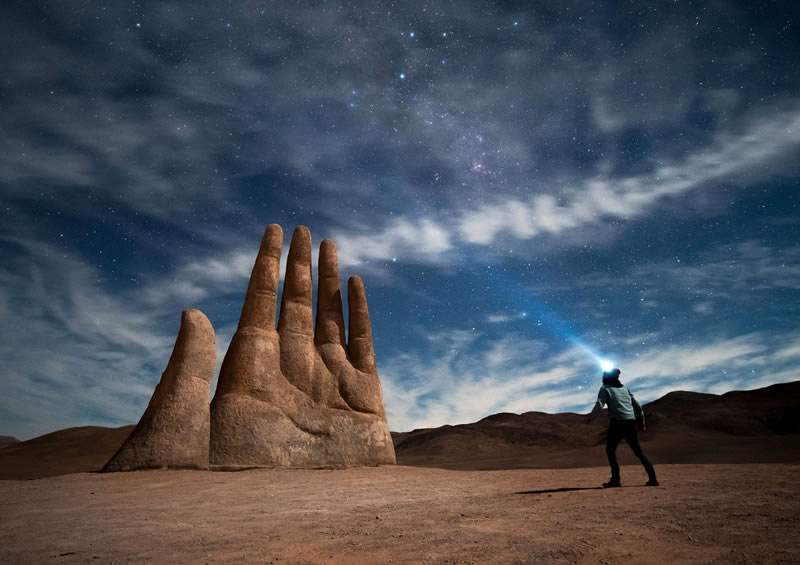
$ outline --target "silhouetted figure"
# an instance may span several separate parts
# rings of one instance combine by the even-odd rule
[[[621,486],[619,466],[616,455],[616,450],[620,442],[624,439],[629,445],[644,467],[649,477],[646,486],[658,486],[656,475],[652,464],[642,450],[639,442],[637,430],[637,420],[645,432],[646,426],[643,410],[630,390],[619,381],[620,370],[616,368],[603,373],[603,384],[599,391],[597,401],[586,421],[591,421],[601,412],[604,406],[608,404],[609,427],[606,446],[606,451],[612,474],[610,480],[602,485],[606,488],[617,487]]]

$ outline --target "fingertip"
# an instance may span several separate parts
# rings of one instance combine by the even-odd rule
[[[288,279],[291,272],[296,266],[310,264],[312,252],[311,245],[312,247],[311,234],[307,227],[303,226],[299,226],[294,231],[290,243],[287,259],[287,270],[286,275]]]
[[[338,261],[337,253],[337,249],[334,240],[326,239],[321,242],[320,247],[320,259],[324,258],[328,260]]]
[[[298,293],[304,296],[311,291],[311,236],[310,232],[306,226],[299,226],[294,231],[289,248],[284,285],[284,293],[288,293],[293,296]]]
[[[355,292],[359,292],[364,293],[364,286],[363,281],[360,276],[356,275],[351,275],[348,280],[348,290],[351,290]]]
[[[282,246],[283,240],[283,231],[280,225],[276,224],[270,224],[265,230],[261,246],[262,249],[274,249],[277,247],[279,250]]]
[[[348,278],[348,307],[352,317],[361,318],[365,315],[368,317],[365,288],[363,281],[359,275],[354,275]]]
[[[324,277],[329,276],[339,276],[338,269],[338,261],[337,252],[335,244],[332,240],[323,240],[320,246],[319,261],[320,276]]]
[[[190,325],[202,328],[208,328],[213,332],[213,328],[207,316],[199,309],[187,309],[182,311],[181,322],[181,326],[189,326]]]
[[[265,231],[257,257],[251,274],[239,324],[239,328],[250,326],[254,326],[266,329],[274,329],[275,317],[277,305],[277,291],[280,272],[280,264],[283,241],[283,231],[279,224],[269,224]]]
[[[306,226],[299,226],[294,229],[291,243],[291,247],[296,248],[297,252],[308,252],[310,256],[311,246],[311,234],[309,228]]]

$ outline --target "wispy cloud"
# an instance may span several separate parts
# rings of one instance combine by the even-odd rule
[[[741,132],[720,132],[712,144],[681,161],[665,162],[646,175],[618,178],[599,176],[586,180],[581,187],[568,192],[561,198],[548,194],[539,194],[528,200],[506,199],[500,203],[465,212],[458,222],[466,240],[471,243],[486,245],[494,241],[497,236],[504,233],[519,239],[530,239],[543,234],[555,234],[612,219],[629,220],[651,213],[663,199],[708,186],[712,181],[723,180],[729,182],[737,178],[751,182],[760,175],[775,175],[776,168],[765,169],[766,165],[782,159],[790,171],[796,165],[786,160],[800,145],[797,134],[800,129],[800,110],[794,107],[786,111],[753,117]]]
[[[527,410],[554,410],[575,407],[591,399],[591,394],[576,388],[566,393],[565,382],[580,377],[588,369],[587,359],[575,349],[547,356],[547,347],[544,343],[513,335],[489,340],[478,331],[454,331],[451,339],[444,338],[441,332],[433,339],[429,335],[425,349],[406,353],[379,363],[390,428],[402,431],[420,427],[429,427],[473,421],[495,412],[521,408],[524,404]]]
[[[783,313],[795,311],[795,303],[789,297],[800,288],[800,248],[792,242],[771,242],[767,240],[746,239],[736,242],[708,245],[697,251],[680,244],[658,258],[646,255],[622,264],[616,272],[610,273],[606,270],[586,269],[565,280],[530,281],[529,292],[554,296],[571,297],[577,294],[591,297],[580,300],[581,310],[600,320],[617,315],[621,308],[638,308],[645,315],[652,314],[675,320],[678,314],[696,330],[724,314],[729,315],[739,309],[753,309],[753,316],[747,320],[753,322],[777,314],[771,307],[782,302],[779,311]],[[651,337],[666,329],[660,326]]]
[[[490,341],[478,332],[454,332],[453,342],[441,339],[429,341],[429,349],[387,359],[379,364],[390,426],[399,431],[474,421],[500,411],[520,412],[530,411],[561,412],[590,410],[600,384],[599,370],[579,347],[553,351],[543,344],[512,333]],[[640,402],[652,401],[673,390],[720,393],[740,389],[750,389],[800,378],[793,364],[800,356],[800,336],[791,336],[789,346],[775,347],[773,334],[753,333],[705,343],[685,343],[666,346],[655,343],[640,348],[632,345],[641,343],[639,335],[630,339],[632,347],[622,357],[630,359],[623,364],[623,381],[631,386]]]
[[[375,233],[356,234],[344,232],[335,234],[340,264],[347,267],[360,265],[371,260],[384,261],[388,259],[397,258],[426,262],[438,262],[444,259],[448,250],[452,247],[450,234],[439,224],[427,218],[416,221],[400,218],[391,221],[382,231]]]
[[[135,295],[123,296],[111,295],[98,281],[97,271],[77,258],[38,240],[3,237],[2,242],[24,250],[13,263],[0,270],[0,303],[4,305],[0,352],[5,364],[4,393],[0,399],[5,433],[25,438],[70,426],[92,424],[121,425],[136,422],[148,401],[170,354],[180,323],[180,313],[146,306]]]
[[[643,267],[640,274],[647,277],[646,270],[653,271],[658,269],[665,275],[687,288],[706,288],[722,296],[728,295],[735,291],[745,290],[755,292],[771,289],[800,290],[800,245],[781,246],[780,250],[756,240],[748,240],[743,242],[711,249],[701,255],[700,260],[673,262],[669,265]]]
[[[491,324],[504,323],[522,320],[527,319],[528,315],[527,312],[516,312],[511,314],[503,313],[491,314],[487,316],[487,322]]]

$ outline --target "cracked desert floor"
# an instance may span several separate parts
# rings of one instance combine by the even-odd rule
[[[660,488],[642,487],[646,477],[640,467],[622,467],[623,488],[604,490],[596,487],[607,477],[607,468],[545,470],[459,471],[404,466],[335,470],[249,470],[237,472],[155,471],[109,474],[76,474],[29,481],[0,481],[0,563],[160,562],[373,563],[800,563],[800,465],[744,464],[740,465],[659,465]]]

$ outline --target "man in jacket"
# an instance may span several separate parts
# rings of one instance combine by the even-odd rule
[[[621,372],[617,367],[609,371],[603,373],[603,384],[599,390],[597,402],[586,420],[592,421],[602,410],[604,406],[608,404],[609,427],[606,446],[606,451],[612,475],[610,480],[603,484],[603,488],[621,487],[619,466],[616,455],[616,450],[620,442],[624,439],[641,462],[645,469],[649,478],[646,486],[659,486],[652,464],[642,450],[639,442],[637,430],[637,420],[639,421],[643,431],[647,431],[643,410],[629,389],[618,380]]]

